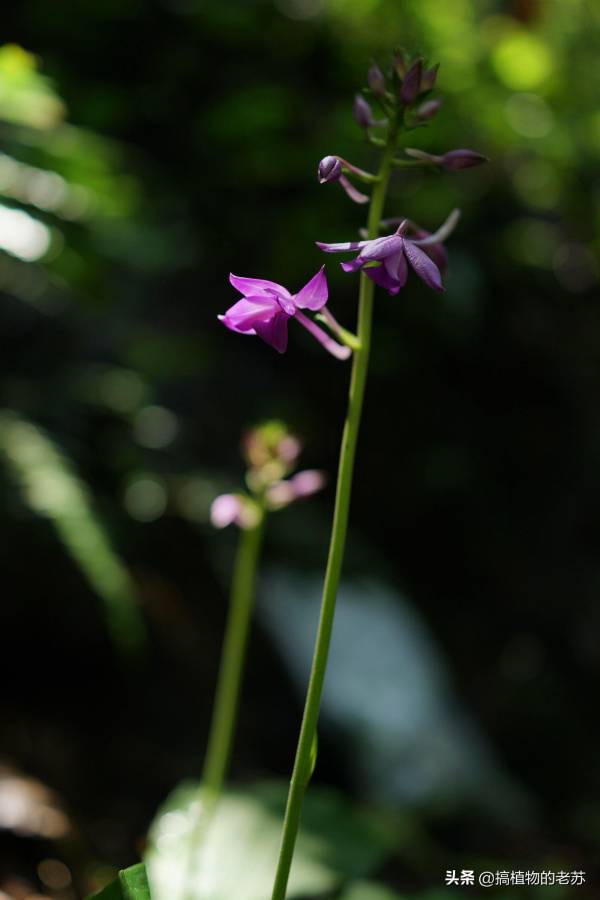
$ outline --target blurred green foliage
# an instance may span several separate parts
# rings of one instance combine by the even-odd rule
[[[101,891],[94,894],[89,899],[96,898],[96,900],[151,900],[151,896],[148,884],[146,872],[145,868],[143,864],[138,864],[119,872],[117,879]]]
[[[285,808],[286,786],[284,782],[255,784],[242,791],[230,792],[220,800],[215,815],[206,828],[197,827],[203,813],[198,784],[181,784],[165,802],[151,828],[146,862],[153,900],[188,895],[199,900],[223,900],[234,893],[241,900],[261,900],[270,894],[281,834],[281,822]],[[296,850],[289,888],[290,896],[309,897],[329,894],[350,879],[367,875],[381,863],[395,842],[394,832],[385,820],[353,807],[339,793],[316,788],[308,794],[303,816],[304,828]]]

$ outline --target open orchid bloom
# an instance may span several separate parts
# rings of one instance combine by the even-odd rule
[[[459,210],[454,210],[443,225],[434,233],[426,232],[406,220],[402,221],[394,234],[369,240],[330,244],[317,242],[318,246],[327,253],[346,252],[358,250],[358,254],[352,261],[341,263],[342,269],[347,272],[355,272],[363,269],[366,275],[392,295],[396,295],[407,282],[409,267],[430,287],[440,293],[444,290],[440,270],[445,268],[446,260],[445,251],[442,244],[455,227],[460,215]],[[409,231],[413,231],[413,236],[408,236]]]
[[[350,348],[337,343],[314,322],[303,313],[303,309],[318,311],[323,309],[328,299],[328,288],[323,266],[298,293],[292,295],[286,288],[269,280],[241,277],[230,274],[230,283],[243,295],[243,299],[234,304],[219,320],[230,330],[239,333],[258,336],[282,354],[287,348],[289,319],[294,318],[302,325],[337,359],[347,359],[351,354]]]

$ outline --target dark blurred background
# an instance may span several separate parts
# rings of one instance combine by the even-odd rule
[[[357,711],[336,711],[333,691],[325,714],[317,779],[376,807],[410,811],[421,853],[393,854],[381,876],[400,891],[441,886],[444,868],[472,868],[476,858],[593,870],[600,843],[598,687],[600,604],[600,317],[598,263],[600,214],[599,7],[584,0],[276,0],[181,0],[61,2],[26,0],[3,9],[0,56],[0,483],[2,516],[0,886],[8,896],[75,896],[105,867],[134,862],[155,809],[178,779],[200,773],[227,599],[228,569],[237,535],[211,529],[207,511],[215,494],[244,484],[239,442],[243,429],[264,418],[282,418],[305,442],[303,464],[334,474],[349,372],[296,327],[284,358],[257,340],[227,333],[215,319],[235,300],[227,272],[271,278],[297,290],[323,261],[314,241],[353,240],[365,214],[335,186],[317,186],[317,160],[335,152],[366,168],[376,163],[349,111],[372,58],[385,67],[391,47],[399,43],[441,63],[438,86],[445,103],[432,126],[410,135],[409,143],[435,152],[470,146],[491,158],[487,166],[456,174],[399,174],[387,214],[405,214],[433,230],[455,205],[464,213],[451,241],[447,293],[435,297],[413,278],[399,297],[377,296],[373,357],[355,483],[346,570],[350,586],[363,584],[362,679],[378,653],[368,639],[369,592],[388,591],[375,616],[393,618],[415,648],[407,622],[416,620],[442,684],[436,704],[456,710],[456,760],[485,757],[489,788],[458,788],[442,741],[435,779],[385,794],[405,756],[401,734],[375,788],[352,756],[377,754],[375,729],[365,749],[350,739]],[[318,593],[334,496],[331,489],[273,519],[264,560],[263,602],[251,645],[232,779],[236,784],[289,773],[299,724],[304,665],[315,619],[293,665],[270,583],[292,596]],[[332,311],[351,328],[354,322],[357,282],[327,259]],[[415,718],[435,690],[420,652],[407,678],[424,689],[400,708]],[[27,795],[55,811],[49,827],[19,817]],[[62,861],[75,881],[49,877],[39,865],[45,858]],[[383,729],[399,716],[393,697],[378,721]],[[499,794],[515,796],[514,806],[500,810]]]

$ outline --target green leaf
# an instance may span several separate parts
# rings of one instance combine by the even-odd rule
[[[151,896],[146,873],[146,868],[143,863],[139,863],[119,872],[117,878],[103,889],[90,896],[87,900],[151,900]]]
[[[198,785],[187,783],[176,789],[159,812],[150,830],[150,845],[145,859],[154,900],[168,900],[185,895],[188,900],[266,900],[270,896],[279,848],[287,788],[283,783],[266,782],[255,785],[248,789],[227,792],[222,796],[212,817],[203,823],[198,817],[201,802]],[[308,790],[302,818],[302,825],[292,868],[288,898],[309,897],[338,889],[347,879],[365,877],[380,864],[392,846],[393,837],[388,827],[352,805],[335,790],[313,787]]]
[[[95,513],[87,487],[78,477],[66,456],[44,431],[32,422],[10,410],[0,410],[0,453],[21,489],[24,500],[32,511],[50,520],[65,548],[103,602],[107,626],[117,650],[126,655],[134,656],[144,649],[146,637],[145,624],[136,601],[136,587],[127,569],[115,551],[105,529]]]

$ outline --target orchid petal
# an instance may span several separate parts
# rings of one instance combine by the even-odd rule
[[[441,244],[435,244],[433,245],[423,247],[424,251],[433,261],[435,263],[442,274],[446,273],[448,266],[448,256],[445,247]]]
[[[409,263],[417,275],[431,288],[439,292],[444,291],[440,273],[438,268],[431,258],[411,241],[405,241],[405,253]]]
[[[408,275],[408,268],[403,249],[396,254],[386,257],[383,262],[384,268],[392,279],[397,283],[399,288],[403,288],[406,283]]]
[[[401,288],[401,284],[394,278],[390,277],[384,265],[366,267],[363,271],[375,284],[388,291],[389,295],[394,295],[398,294]]]
[[[286,288],[279,284],[268,280],[244,277],[237,276],[230,272],[229,280],[233,287],[245,296],[253,296],[276,293],[286,298],[291,298],[290,292]]]
[[[316,242],[317,246],[322,250],[329,253],[346,252],[358,250],[366,246],[370,241],[365,240],[363,241],[356,241],[340,243],[330,243]]]
[[[280,353],[284,353],[287,348],[288,340],[288,322],[289,316],[285,313],[281,311],[276,313],[269,321],[255,322],[255,328],[257,335]]]
[[[228,329],[236,332],[254,334],[256,322],[270,319],[280,308],[275,297],[270,296],[247,297],[237,302],[226,311],[225,315],[218,317]]]
[[[354,259],[349,261],[340,263],[340,265],[343,271],[349,273],[353,273],[359,271],[363,265],[366,260],[361,259],[359,256]]]
[[[375,239],[367,242],[366,246],[361,251],[359,256],[362,261],[373,260],[380,260],[401,250],[404,242],[401,236],[395,234]]]
[[[315,311],[320,309],[326,304],[328,297],[328,289],[324,265],[293,298],[295,306],[302,309],[306,308]]]
[[[425,247],[440,243],[446,240],[454,230],[460,218],[461,212],[459,209],[454,209],[436,232],[430,234],[425,238],[410,241],[418,246]]]
[[[298,312],[295,319],[304,327],[336,358],[342,360],[349,358],[352,352],[349,347],[339,344],[335,341],[313,321],[301,312]]]
[[[369,196],[361,192],[343,175],[337,180],[346,193],[355,203],[362,204],[366,203],[370,200]]]

